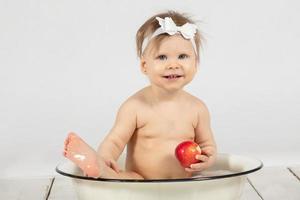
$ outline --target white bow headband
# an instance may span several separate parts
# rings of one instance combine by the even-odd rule
[[[166,19],[159,18],[161,17],[156,17],[156,18],[159,22],[160,27],[149,37],[145,38],[142,44],[142,50],[141,52],[143,53],[148,44],[150,40],[158,35],[165,33],[168,33],[169,35],[173,35],[179,32],[185,39],[189,39],[191,41],[196,54],[197,56],[197,50],[194,38],[194,36],[197,31],[197,26],[194,24],[187,23],[181,26],[176,26],[176,25],[172,19],[173,18],[167,17],[164,18]]]

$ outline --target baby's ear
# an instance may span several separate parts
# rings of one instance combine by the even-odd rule
[[[146,61],[144,57],[142,55],[140,61],[140,66],[142,73],[147,74],[146,65]]]

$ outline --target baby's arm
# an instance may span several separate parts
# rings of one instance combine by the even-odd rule
[[[114,126],[98,148],[98,155],[105,159],[106,164],[110,163],[111,167],[117,171],[118,171],[118,166],[117,168],[116,162],[128,142],[133,134],[136,128],[136,106],[137,100],[132,99],[128,99],[127,101],[122,104],[118,111]]]
[[[217,150],[216,145],[211,128],[210,123],[210,119],[209,112],[206,106],[203,102],[199,101],[198,104],[198,121],[195,130],[195,142],[198,143],[201,149],[202,154],[198,158],[196,158],[203,162],[201,162],[197,164],[192,164],[191,168],[187,168],[186,170],[191,172],[196,171],[201,171],[211,166],[214,162],[216,158]]]

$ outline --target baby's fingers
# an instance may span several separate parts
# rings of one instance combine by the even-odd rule
[[[209,147],[204,147],[202,150],[202,154],[209,156],[208,157],[213,155],[214,153],[214,149],[213,149]]]
[[[118,165],[116,161],[112,160],[105,160],[106,165],[118,173],[120,172],[119,166]]]
[[[186,168],[184,169],[188,172],[195,172],[204,170],[206,167],[204,163],[198,163],[194,164],[191,164],[190,168]]]
[[[208,159],[208,156],[204,155],[197,155],[196,158],[198,160],[204,162],[208,161],[209,157]]]
[[[117,163],[118,162],[112,161],[110,161],[110,165],[112,169],[116,171],[118,174],[120,171],[119,167]]]

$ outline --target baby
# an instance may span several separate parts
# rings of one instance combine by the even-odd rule
[[[197,28],[189,18],[175,11],[169,11],[154,16],[149,19],[141,26],[136,35],[137,52],[140,59],[140,66],[142,73],[148,77],[150,85],[135,93],[124,102],[119,109],[114,126],[100,145],[97,152],[93,149],[74,133],[70,133],[65,141],[64,155],[80,167],[87,176],[98,178],[137,179],[166,179],[191,177],[193,173],[201,171],[211,166],[215,162],[217,150],[210,125],[210,117],[207,107],[202,101],[183,90],[183,87],[192,81],[198,69],[200,40],[200,34]],[[192,165],[188,168],[182,167],[176,158],[174,152],[177,145],[186,140],[191,140],[198,144],[202,153],[196,157],[200,162]],[[127,144],[126,171],[120,170],[116,162]]]

